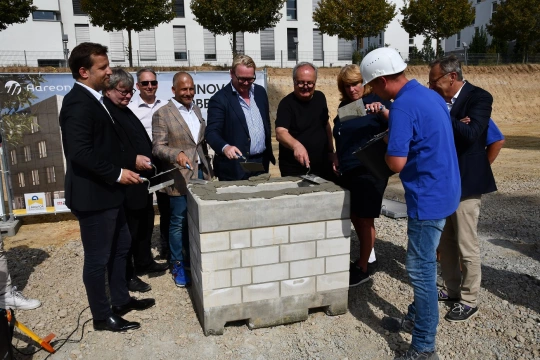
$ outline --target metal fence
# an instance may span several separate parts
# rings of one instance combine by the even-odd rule
[[[523,62],[522,58],[516,55],[512,54],[485,53],[481,54],[475,53],[456,52],[452,53],[457,56],[461,62],[465,65],[479,66],[486,65],[496,65],[516,63],[521,63]],[[426,64],[435,59],[434,58],[428,59],[421,57],[411,58],[407,61],[411,64]],[[539,64],[540,62],[540,54],[528,55],[526,63]]]

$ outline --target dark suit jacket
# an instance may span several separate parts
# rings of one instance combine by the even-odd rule
[[[214,170],[217,177],[221,180],[233,180],[242,179],[245,174],[240,165],[238,160],[230,160],[223,155],[222,151],[223,147],[227,144],[235,146],[249,159],[249,155],[251,142],[247,122],[236,93],[233,92],[233,88],[231,83],[230,83],[213,95],[209,102],[207,125],[205,135],[207,142],[214,150],[216,154],[214,160]],[[263,157],[263,164],[266,171],[268,171],[270,161],[275,165],[275,159],[272,151],[271,138],[271,130],[269,112],[269,105],[266,91],[261,85],[254,84],[254,93],[255,101],[262,117],[265,131],[265,144],[266,148]]]
[[[486,149],[486,140],[488,124],[491,116],[493,99],[490,93],[467,82],[466,82],[452,107],[450,112],[461,177],[462,198],[488,193],[497,190],[492,171],[487,156]],[[459,120],[467,116],[471,119],[469,124],[463,123]]]
[[[147,156],[153,163],[152,154],[152,143],[143,125],[137,117],[128,107],[122,108],[115,105],[109,98],[105,97],[104,104],[111,115],[120,127],[121,126],[127,136],[127,142],[125,146],[129,146],[131,151],[139,155]],[[126,186],[126,198],[124,204],[128,209],[140,209],[145,208],[149,199],[148,186],[146,182],[139,184]],[[140,171],[135,168],[130,168],[133,164],[129,163],[122,166],[128,169],[134,171],[147,178],[154,176],[154,170],[144,171]]]
[[[71,210],[86,211],[96,211],[110,209],[122,205],[125,197],[125,186],[116,182],[125,163],[135,165],[136,154],[128,147],[124,145],[126,137],[121,127],[114,123],[105,108],[90,92],[76,83],[72,89],[64,98],[60,116],[60,121],[64,151],[66,159],[66,171],[65,186],[66,204]]]

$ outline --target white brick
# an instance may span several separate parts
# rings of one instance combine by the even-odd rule
[[[222,270],[220,271],[205,271],[201,273],[203,289],[207,290],[211,290],[223,288],[227,288],[231,286],[231,270]]]
[[[331,290],[345,288],[349,288],[349,271],[338,273],[317,276],[317,290],[318,292]]]
[[[345,237],[349,237],[351,234],[351,219],[345,219],[343,220],[335,220],[326,222],[326,238]]]
[[[273,283],[268,283],[252,285],[242,287],[243,297],[243,303],[248,302],[264,300],[271,299],[279,297],[279,285],[278,281]]]
[[[290,242],[296,242],[312,240],[323,239],[325,238],[325,222],[316,222],[314,223],[308,223],[293,225],[290,226]],[[307,208],[306,211],[310,211]]]
[[[313,259],[291,262],[290,265],[290,278],[298,278],[322,274],[324,273],[324,258],[317,258]]]
[[[241,250],[242,254],[242,267],[262,265],[270,264],[279,262],[279,246],[273,246],[269,247],[257,248]]]
[[[200,249],[202,253],[217,251],[228,250],[229,248],[229,232],[218,232],[216,233],[206,233],[200,235]]]
[[[315,293],[316,289],[315,285],[316,282],[314,277],[308,277],[306,278],[296,279],[290,280],[286,280],[281,282],[281,297],[298,295],[305,294]]]
[[[204,303],[204,307],[207,308],[237,304],[241,304],[241,288],[237,287],[235,288],[229,288],[214,290],[207,291],[203,291]]]
[[[262,246],[266,246],[280,244],[288,243],[289,235],[289,231],[288,226],[280,226],[276,227],[269,227],[252,229],[252,247]]]
[[[230,237],[231,249],[245,248],[251,246],[250,239],[250,230],[240,230],[238,231],[231,231],[230,233]]]
[[[216,252],[210,253],[206,253],[201,254],[201,271],[211,271],[225,269],[236,268],[240,267],[240,250],[231,250],[233,251]]]
[[[288,279],[289,277],[289,268],[288,263],[280,263],[276,264],[254,267],[252,268],[253,274],[253,283],[261,283],[274,281]]]
[[[323,240],[317,241],[317,257],[321,257],[328,256],[344,254],[350,254],[350,237],[346,238],[336,238],[327,240]]]
[[[240,268],[238,269],[232,269],[232,286],[236,286],[243,285],[251,284],[251,268]]]
[[[200,249],[200,235],[198,229],[192,219],[190,215],[188,213],[188,231],[190,244],[191,244],[195,245],[197,249]]]
[[[280,247],[281,262],[300,260],[305,259],[314,258],[316,253],[316,246],[315,242],[305,242],[305,243],[282,245]]]
[[[326,273],[330,273],[344,271],[348,271],[350,266],[350,254],[346,254],[344,255],[334,256],[325,258],[326,264]]]

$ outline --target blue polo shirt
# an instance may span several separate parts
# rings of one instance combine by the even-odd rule
[[[492,119],[490,118],[488,125],[486,144],[488,146],[495,142],[499,141],[504,139],[504,136],[498,127]]]
[[[428,220],[443,219],[455,212],[459,204],[461,192],[461,186],[459,170],[450,117],[447,106],[442,97],[435,92],[421,85],[415,80],[410,80],[397,94],[390,110],[389,125],[389,140],[387,154],[391,156],[402,157],[407,157],[407,162],[400,174],[400,178],[404,186],[408,217],[420,220]]]

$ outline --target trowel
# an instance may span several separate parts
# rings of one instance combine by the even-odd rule
[[[299,177],[303,179],[303,180],[309,182],[313,184],[319,185],[324,183],[328,183],[328,181],[314,174],[309,174],[311,169],[310,168],[308,165],[308,170],[306,174]]]
[[[239,161],[240,164],[243,170],[247,172],[256,172],[265,171],[264,167],[262,163],[254,162],[248,162],[246,157],[245,157],[241,155],[237,154],[238,158],[244,161]]]
[[[154,164],[150,164],[154,169],[156,174],[150,178],[140,177],[142,181],[148,183],[148,192],[153,193],[157,191],[172,185],[174,184],[174,178],[161,183],[151,186],[152,181],[160,176],[175,170],[179,170],[183,168],[177,164],[174,164],[174,167],[168,170],[164,171],[160,173],[157,173],[157,169]],[[189,179],[189,183],[204,184],[208,182],[200,179]],[[187,163],[185,168],[192,171],[192,169]]]

